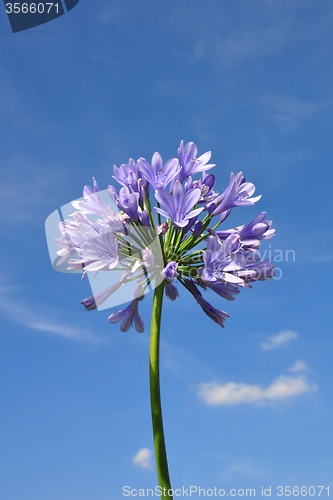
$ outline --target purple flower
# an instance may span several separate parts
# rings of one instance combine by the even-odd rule
[[[120,325],[120,330],[124,332],[128,331],[130,327],[134,324],[136,329],[139,333],[143,333],[144,329],[144,323],[138,311],[138,302],[143,300],[144,296],[142,295],[136,298],[125,308],[109,316],[108,321],[111,323],[117,323],[122,320],[121,327]]]
[[[94,177],[93,180],[94,187],[93,189],[89,186],[86,185],[83,190],[83,196],[84,200],[78,201],[80,200],[75,200],[71,202],[74,208],[84,214],[96,214],[100,215],[105,211],[109,212],[109,207],[104,203],[100,196],[98,186]]]
[[[177,297],[179,297],[179,293],[178,290],[174,284],[173,286],[173,283],[166,281],[165,286],[165,295],[172,301],[176,300]]]
[[[141,286],[147,288],[153,279],[164,280],[165,294],[172,302],[179,296],[178,290],[173,283],[176,279],[192,293],[205,313],[220,326],[229,315],[225,312],[215,308],[205,300],[199,290],[210,289],[225,300],[233,300],[242,287],[252,288],[250,282],[270,280],[274,275],[274,265],[268,260],[262,261],[258,250],[262,240],[271,239],[276,231],[271,228],[272,221],[265,219],[266,213],[261,211],[249,224],[216,232],[210,227],[216,227],[227,218],[234,207],[252,205],[262,197],[254,197],[255,185],[246,181],[241,171],[236,175],[231,173],[229,185],[220,195],[215,189],[215,176],[206,172],[215,165],[208,163],[212,155],[209,151],[198,157],[198,148],[192,141],[185,144],[182,140],[178,149],[178,158],[172,158],[164,164],[160,154],[155,151],[150,164],[142,157],[136,162],[130,158],[128,162],[113,168],[114,178],[120,185],[119,192],[114,186],[108,185],[108,193],[119,210],[117,214],[104,202],[93,177],[93,187],[84,186],[83,199],[71,202],[78,211],[72,214],[73,220],[67,220],[58,225],[62,236],[56,239],[59,258],[57,266],[69,259],[69,269],[83,269],[83,276],[89,271],[121,269],[124,273],[118,283],[81,301],[87,310],[95,309],[120,287],[130,281],[137,280],[138,286],[130,305],[109,316],[109,323],[121,322],[121,331],[127,331],[133,323],[140,333],[145,327],[138,311],[138,302],[143,299]],[[153,206],[149,197],[149,186],[154,189],[158,218],[150,212]],[[204,241],[208,248],[193,251],[194,247]],[[220,223],[208,227],[216,214]],[[100,215],[92,221],[87,218],[86,214]],[[160,215],[168,220],[161,224]],[[205,210],[206,218],[198,217]],[[193,178],[198,173],[198,179]]]
[[[203,226],[202,221],[196,221],[194,226],[193,233],[193,238],[196,239],[199,235],[201,233],[202,229]]]
[[[244,279],[245,282],[260,281],[265,281],[271,279],[275,275],[274,271],[275,267],[274,267],[273,263],[268,260],[256,262],[248,266],[243,270],[239,271],[237,274]]]
[[[211,281],[201,278],[199,284],[205,288],[208,287],[216,293],[227,300],[231,301],[236,299],[232,296],[240,293],[238,285],[229,282],[215,281]]]
[[[186,286],[193,295],[203,310],[211,319],[222,327],[224,327],[223,323],[226,318],[230,317],[230,315],[224,311],[215,308],[208,302],[204,299],[201,293],[194,284],[194,283],[187,279],[184,279]]]
[[[100,306],[109,296],[115,292],[122,286],[122,282],[118,282],[99,293],[98,293],[85,299],[81,302],[87,310],[93,310]]]
[[[216,233],[221,240],[225,239],[231,234],[238,234],[242,241],[249,240],[258,240],[271,239],[274,235],[276,229],[270,229],[271,227],[272,221],[268,220],[264,220],[266,216],[266,212],[261,212],[246,226],[242,226],[224,231],[216,231]]]
[[[201,189],[191,189],[185,193],[181,183],[177,180],[174,185],[172,197],[168,192],[159,189],[155,191],[155,198],[166,210],[160,208],[154,207],[156,211],[165,217],[170,218],[177,227],[183,227],[187,225],[189,220],[199,215],[202,211],[204,207],[194,210],[191,209],[198,203],[201,193]]]
[[[261,198],[261,195],[257,197],[251,198],[249,197],[254,193],[255,189],[254,183],[246,182],[241,171],[235,177],[233,173],[231,173],[229,185],[224,192],[213,201],[216,207],[212,213],[215,215],[220,214],[225,211],[238,206],[252,205]]]
[[[205,171],[215,166],[215,164],[207,164],[211,157],[211,152],[209,151],[205,153],[198,158],[197,157],[198,150],[196,145],[192,142],[187,143],[185,147],[183,140],[182,140],[178,149],[178,154],[179,162],[181,167],[177,178],[181,183],[188,177],[196,173]]]
[[[243,248],[247,251],[255,252],[258,253],[258,248],[260,245],[260,240],[269,239],[274,238],[275,229],[271,229],[272,221],[268,220],[264,220],[267,212],[262,212],[254,218],[247,226],[241,226],[236,228],[223,231],[217,231],[216,235],[222,240],[226,239],[230,234],[237,234],[241,239],[242,248]]]
[[[81,263],[86,271],[97,271],[102,269],[109,270],[114,269],[117,265],[119,260],[118,249],[118,241],[114,236],[108,225],[101,229],[99,234],[94,236],[82,243],[81,248],[76,248],[81,258]],[[77,265],[80,261],[76,261]]]
[[[116,199],[116,203],[119,208],[128,215],[133,222],[137,223],[139,216],[143,212],[139,206],[139,200],[140,196],[139,193],[133,191],[133,189],[125,186],[119,190],[119,195]]]
[[[193,181],[191,175],[188,180],[184,185],[185,191],[195,188],[199,188],[201,191],[201,195],[199,200],[199,204],[206,203],[205,209],[208,209],[211,203],[214,199],[218,197],[218,193],[212,189],[215,187],[215,176],[212,174],[206,174],[206,172],[202,172],[202,179],[197,180]]]
[[[114,173],[114,178],[117,182],[123,186],[130,187],[135,191],[137,191],[137,170],[135,162],[132,158],[130,158],[128,164],[123,164],[118,168],[114,165],[113,169]]]
[[[222,310],[219,310],[215,308],[200,295],[195,298],[205,313],[215,322],[222,327],[224,327],[223,323],[226,318],[230,317],[230,315],[226,312]]]
[[[161,274],[162,278],[169,282],[172,282],[175,278],[177,276],[177,272],[178,264],[177,262],[172,261],[167,264],[167,266],[162,270]]]
[[[246,255],[240,249],[240,239],[238,235],[231,234],[222,244],[216,236],[209,236],[207,240],[207,251],[203,251],[203,255],[204,265],[201,269],[201,274],[203,278],[209,281],[224,280],[233,283],[241,283],[243,280],[230,272],[237,271],[247,263]]]
[[[72,231],[67,226],[65,222],[60,222],[58,226],[61,233],[61,238],[54,239],[59,248],[61,249],[56,252],[60,257],[59,261],[57,262],[57,266],[59,266],[66,261],[68,257],[77,252],[72,241],[71,236]],[[76,228],[73,230],[77,230]]]
[[[160,154],[156,151],[153,156],[151,166],[143,157],[139,158],[137,164],[146,180],[151,184],[154,190],[159,189],[164,189],[171,180],[175,178],[179,170],[179,163],[177,159],[173,158],[167,161],[165,165],[163,165],[163,161]]]

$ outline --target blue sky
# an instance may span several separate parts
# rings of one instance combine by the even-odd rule
[[[143,335],[131,328],[126,334],[106,321],[110,311],[86,312],[79,302],[90,294],[89,282],[75,275],[54,272],[47,250],[44,223],[50,213],[82,195],[82,187],[94,176],[102,190],[112,181],[112,167],[143,156],[149,160],[157,149],[165,160],[175,156],[180,140],[196,142],[200,154],[211,149],[219,191],[228,185],[230,172],[242,171],[263,198],[253,207],[236,208],[225,224],[225,228],[247,223],[264,210],[276,229],[276,237],[262,244],[262,250],[279,256],[279,279],[254,284],[253,290],[243,290],[233,303],[206,298],[231,314],[223,329],[208,319],[187,293],[172,303],[165,300],[162,324],[161,367],[162,402],[172,487],[255,488],[259,497],[262,487],[272,486],[272,498],[277,498],[275,486],[332,486],[333,353],[331,291],[333,253],[332,248],[332,67],[333,6],[329,1],[268,0],[133,2],[81,0],[71,12],[41,27],[12,35],[4,7],[0,11],[0,99],[1,161],[0,205],[3,216],[1,245],[0,424],[0,500],[121,500],[124,485],[143,490],[157,486],[149,406],[148,357],[151,298],[149,294],[139,307],[146,326]]]

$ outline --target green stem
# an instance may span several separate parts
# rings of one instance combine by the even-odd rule
[[[162,490],[162,494],[160,498],[169,499],[173,497],[167,493],[171,488],[168,467],[165,443],[164,435],[160,393],[159,368],[159,355],[160,333],[161,318],[164,289],[164,280],[160,285],[155,288],[152,311],[150,342],[150,386],[151,406],[154,442],[156,462],[159,484]]]

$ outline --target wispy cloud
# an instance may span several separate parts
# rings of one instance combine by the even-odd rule
[[[225,468],[219,476],[219,480],[224,482],[228,482],[237,480],[242,479],[251,479],[263,480],[269,476],[270,472],[262,468],[256,464],[251,460],[246,460],[233,460],[230,465]]]
[[[146,469],[153,469],[152,460],[152,456],[153,454],[151,450],[147,448],[141,448],[133,458],[133,464],[139,467]]]
[[[307,378],[298,371],[304,371],[306,363],[298,361],[289,370],[295,372],[296,376],[282,375],[275,379],[268,387],[264,388],[259,385],[254,385],[243,383],[239,383],[229,382],[224,384],[220,384],[215,381],[208,383],[201,383],[198,388],[197,396],[210,406],[228,406],[242,404],[249,404],[262,405],[271,403],[277,401],[287,400],[305,393],[316,390],[316,386],[308,382]]]
[[[123,3],[117,0],[112,2],[112,6],[109,5],[109,2],[105,2],[104,4],[100,5],[96,12],[95,17],[99,25],[100,24],[106,25],[111,24],[117,24],[125,19],[125,16],[129,14]]]
[[[274,349],[286,344],[295,339],[298,337],[297,333],[291,330],[285,330],[281,331],[277,334],[273,334],[269,336],[266,342],[261,342],[261,346],[262,350],[266,351]]]
[[[320,263],[328,263],[333,261],[333,254],[322,254],[315,258],[314,261]]]
[[[285,44],[295,37],[293,29],[293,24],[291,20],[283,20],[279,23],[263,28],[260,26],[243,26],[239,29],[232,32],[229,36],[216,38],[213,41],[211,36],[200,40],[193,48],[193,57],[196,59],[206,59],[211,60],[215,67],[236,66],[247,60],[266,57],[281,50]]]
[[[308,365],[303,361],[299,360],[300,361],[296,361],[288,370],[289,372],[298,373],[304,371],[309,371]]]
[[[0,289],[1,298],[0,303],[0,307],[5,315],[15,322],[23,325],[33,330],[44,333],[54,335],[79,342],[88,342],[99,343],[103,340],[98,337],[90,330],[79,325],[69,325],[54,318],[55,314],[49,313],[46,315],[36,312],[34,309],[23,306],[18,302],[16,300],[5,298],[4,294],[7,289],[4,287]]]
[[[6,165],[6,172],[4,176],[4,181],[0,186],[0,209],[1,213],[7,213],[10,219],[11,225],[20,226],[35,225],[40,227],[50,212],[58,207],[57,193],[59,194],[61,183],[65,182],[68,176],[68,172],[60,171],[59,165],[44,165],[44,170],[35,164],[27,161],[26,159],[18,157],[11,159]],[[26,172],[34,171],[34,176],[28,176]],[[22,173],[22,164],[27,169]]]
[[[266,112],[268,116],[279,124],[284,129],[288,132],[292,131],[293,129],[297,129],[299,124],[303,124],[305,120],[310,120],[320,111],[331,106],[330,102],[319,102],[312,100],[305,101],[293,96],[274,94],[260,97],[259,103]]]

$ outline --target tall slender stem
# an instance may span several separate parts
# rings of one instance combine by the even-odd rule
[[[154,442],[156,462],[159,484],[162,490],[162,494],[160,498],[169,499],[173,497],[167,493],[171,488],[168,467],[165,443],[164,435],[162,414],[160,392],[159,367],[159,357],[160,331],[162,307],[164,288],[164,280],[160,285],[155,288],[152,311],[150,342],[150,384],[151,406]]]

